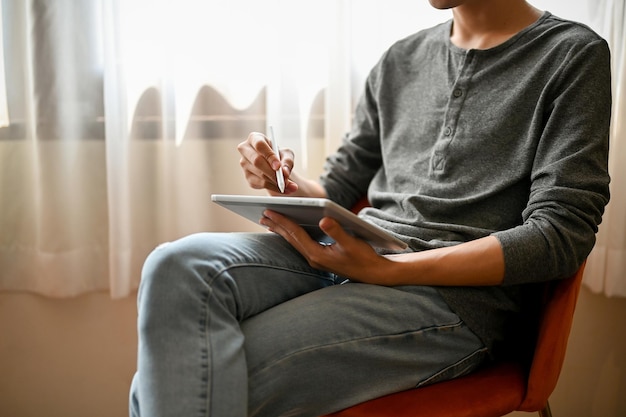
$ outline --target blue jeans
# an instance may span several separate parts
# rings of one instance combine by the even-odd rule
[[[251,234],[228,233],[224,234],[196,234],[159,247],[146,259],[138,299],[138,369],[131,386],[130,415],[137,417],[171,417],[318,416],[387,394],[466,374],[476,368],[487,356],[484,345],[449,308],[435,288],[420,286],[388,287],[348,282],[332,274],[314,269],[280,236],[269,233]]]

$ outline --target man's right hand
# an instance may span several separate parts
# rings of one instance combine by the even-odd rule
[[[247,139],[238,145],[238,150],[241,155],[240,164],[243,170],[245,178],[252,189],[266,189],[271,195],[281,195],[276,179],[276,169],[282,169],[285,180],[285,194],[292,194],[298,190],[298,185],[293,181],[289,179],[294,165],[294,154],[292,150],[288,148],[280,148],[280,157],[273,152],[271,141],[268,137],[261,133],[257,132],[253,132],[248,135]]]
[[[315,197],[322,198],[327,197],[325,189],[316,181],[301,176],[293,171],[294,163],[294,152],[289,148],[280,148],[280,158],[273,152],[270,139],[261,133],[253,132],[248,135],[247,139],[238,145],[238,150],[241,155],[240,162],[245,178],[252,189],[266,189],[271,196],[285,195],[303,197]],[[285,192],[281,194],[277,184],[275,168],[281,167],[285,180]]]

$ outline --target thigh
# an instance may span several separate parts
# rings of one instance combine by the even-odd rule
[[[180,312],[197,305],[202,306],[208,301],[218,301],[239,321],[289,299],[334,284],[334,275],[311,268],[303,257],[280,236],[270,233],[198,233],[160,246],[151,253],[144,265],[139,294],[139,306],[154,305],[152,312],[157,312],[167,307]]]
[[[239,322],[295,297],[333,284],[333,275],[311,269],[304,259],[281,237],[270,233],[252,234],[216,234],[208,233],[188,236],[155,249],[146,260],[143,271],[138,303],[138,373],[134,383],[131,403],[135,411],[147,416],[174,415],[195,415],[200,410],[206,410],[213,415],[245,415],[247,406],[247,372],[243,336]]]
[[[283,415],[316,416],[341,409],[366,400],[428,383],[437,379],[451,378],[470,371],[482,361],[486,353],[481,342],[450,309],[434,287],[386,287],[354,283],[326,288],[294,299],[266,311],[242,323],[249,376],[249,407],[251,416],[276,416]]]

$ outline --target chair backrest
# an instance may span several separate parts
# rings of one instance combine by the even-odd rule
[[[520,411],[535,411],[543,408],[547,403],[549,397],[556,386],[564,360],[575,309],[582,281],[585,264],[583,264],[574,276],[553,283],[551,290],[540,321],[536,345],[534,354],[529,373],[527,391],[524,399],[519,408]]]

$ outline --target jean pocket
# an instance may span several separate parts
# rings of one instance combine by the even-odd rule
[[[477,350],[455,363],[450,365],[417,384],[416,387],[421,387],[456,378],[470,373],[478,368],[483,363],[487,356],[487,348],[482,348]]]

